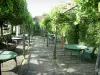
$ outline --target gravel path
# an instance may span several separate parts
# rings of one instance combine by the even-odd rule
[[[53,48],[49,47],[46,47],[46,45],[42,37],[35,37],[35,43],[33,47],[32,45],[33,49],[33,50],[30,51],[30,58],[29,63],[28,74],[26,75],[63,75],[60,70],[59,66],[57,65],[55,60],[53,60],[51,55],[52,51]]]

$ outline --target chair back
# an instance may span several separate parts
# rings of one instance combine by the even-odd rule
[[[91,52],[91,57],[95,56],[94,55],[94,53],[96,49],[96,47],[93,47],[92,54]]]
[[[92,55],[93,53],[94,55],[94,53],[96,49],[96,47],[93,47]]]

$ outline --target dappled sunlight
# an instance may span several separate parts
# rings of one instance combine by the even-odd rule
[[[40,44],[35,44],[34,47],[38,47],[39,45]]]
[[[31,60],[30,63],[34,64],[39,65],[40,63],[37,59]],[[42,63],[42,62],[41,63]]]
[[[33,54],[30,56],[33,58],[38,56],[39,55]]]
[[[33,49],[32,45],[31,47],[30,45],[28,48],[29,51]]]
[[[34,53],[39,53],[40,51],[39,50],[35,50],[35,51],[32,52]]]
[[[58,64],[61,66],[66,66],[66,64]]]
[[[35,44],[34,47],[42,47],[46,45],[40,44]]]
[[[48,73],[39,73],[36,75],[46,75]]]
[[[74,72],[77,71],[73,68],[67,68],[63,69],[63,71],[67,72],[71,72],[69,73]]]
[[[43,61],[48,62],[51,60],[45,59],[41,58],[43,59],[39,59],[39,61]]]

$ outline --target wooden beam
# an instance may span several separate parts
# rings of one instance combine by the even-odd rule
[[[64,12],[63,14],[68,12],[68,11],[72,10],[79,5],[75,5],[77,6],[74,6]]]

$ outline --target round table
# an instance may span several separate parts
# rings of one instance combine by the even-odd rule
[[[16,63],[17,66],[16,56],[17,58],[17,53],[16,53],[12,51],[0,51],[0,75],[1,73],[1,63],[5,62],[9,60],[14,59]]]
[[[65,50],[66,49],[75,50],[82,50],[87,48],[87,46],[75,44],[68,44],[64,45]]]
[[[75,44],[68,44],[64,45],[64,55],[66,50],[70,50],[71,51],[71,55],[72,55],[72,51],[75,51],[79,53],[80,56],[80,51],[84,50],[88,47],[87,46]]]

